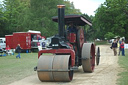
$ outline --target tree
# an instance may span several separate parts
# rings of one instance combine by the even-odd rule
[[[86,31],[85,36],[88,41],[90,41],[94,40],[95,36],[95,29],[93,28],[93,24],[92,26],[86,25],[85,26],[85,33]],[[88,21],[92,23],[93,17],[94,16],[90,16],[86,14],[83,14],[83,15]]]
[[[101,33],[102,31],[103,35],[101,36],[103,36],[109,32],[113,33],[116,36],[122,36],[120,37],[124,36],[126,38],[126,42],[128,38],[127,34],[128,35],[127,31],[128,31],[127,27],[128,23],[128,9],[127,4],[128,6],[128,1],[126,0],[105,0],[107,1],[103,3],[105,4],[101,4],[101,5],[96,11],[96,13],[95,18],[93,22],[95,22],[95,28],[98,30],[103,30],[101,31],[97,31]]]
[[[65,14],[77,14],[81,12],[77,9],[75,9],[73,3],[68,2],[70,1],[58,0],[47,0],[49,1],[45,0],[37,0],[39,1],[35,0],[31,0],[30,5],[31,3],[31,5],[30,9],[32,14],[34,15],[30,16],[34,18],[32,18],[33,24],[31,24],[31,29],[33,29],[37,28],[37,30],[40,30],[44,36],[51,36],[57,34],[58,30],[58,24],[54,22],[53,22],[51,18],[54,16],[57,16],[58,12],[57,14],[57,5],[60,4],[65,4],[66,8],[65,6]]]
[[[31,25],[30,24],[31,29],[34,29],[39,30],[43,33],[41,34],[45,36],[50,36],[56,34],[57,32],[58,26],[57,24],[53,22],[51,18],[54,16],[57,16],[57,5],[60,3],[64,3],[63,0],[37,0],[39,1],[35,0],[30,0],[30,5],[31,3],[30,10],[33,15],[31,17],[32,21],[33,21]]]
[[[104,37],[108,39],[109,40],[115,37],[115,36],[112,32],[108,32],[107,35],[106,33]]]
[[[20,0],[4,0],[4,9],[5,9],[4,13],[4,17],[6,17],[5,25],[4,30],[6,31],[5,34],[12,34],[13,32],[22,31],[25,29],[23,28],[22,27],[22,21],[23,23],[22,18],[24,17],[24,13],[23,13],[26,6],[25,7],[26,3],[24,1]]]
[[[4,33],[6,33],[5,24],[7,23],[4,23],[8,20],[7,19],[4,15],[4,11],[3,4],[0,4],[0,30],[1,28],[0,35],[2,37],[4,37]]]
[[[80,10],[79,9],[75,9],[73,3],[68,2],[70,1],[58,0],[4,0],[4,5],[2,9],[3,10],[2,12],[0,8],[0,17],[3,17],[1,18],[0,19],[0,27],[1,27],[3,32],[0,34],[3,36],[8,34],[12,34],[14,32],[26,31],[30,30],[34,30],[41,31],[42,35],[47,37],[50,36],[57,34],[58,30],[58,24],[52,21],[52,17],[55,16],[57,16],[57,5],[60,4],[65,4],[66,6],[66,11],[65,9],[66,14],[81,14]]]

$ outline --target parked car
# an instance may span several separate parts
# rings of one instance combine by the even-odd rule
[[[0,45],[2,49],[5,49],[6,47],[6,43],[5,38],[0,38]]]

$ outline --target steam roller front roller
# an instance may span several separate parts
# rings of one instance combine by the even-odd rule
[[[73,77],[73,70],[71,70],[70,65],[71,67],[70,56],[71,55],[41,55],[38,60],[37,69],[38,77],[40,81],[55,81],[60,82],[58,81],[63,82],[71,81]]]
[[[90,72],[90,73],[94,71],[95,63],[95,48],[94,44],[90,43],[84,43],[82,49],[82,63],[83,71],[86,72]]]

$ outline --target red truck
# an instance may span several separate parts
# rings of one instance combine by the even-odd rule
[[[8,44],[11,49],[15,49],[17,45],[17,44],[21,44],[20,45],[23,50],[25,50],[31,51],[31,49],[37,49],[40,44],[40,40],[42,39],[41,32],[37,31],[30,31],[26,32],[14,32],[13,35],[5,35],[6,41],[6,47]]]

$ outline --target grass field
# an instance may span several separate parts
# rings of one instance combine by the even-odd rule
[[[10,56],[4,56],[0,57],[0,85],[6,85],[10,83],[24,78],[25,77],[29,76],[35,73],[36,72],[32,69],[37,65],[37,58],[38,54],[36,53],[21,53],[21,59],[17,58],[16,57],[17,53],[14,54],[16,55]]]
[[[119,64],[121,67],[122,69],[123,67],[123,71],[120,73],[119,74],[118,85],[128,85],[128,50],[125,50],[125,56],[119,56]]]
[[[95,44],[98,45],[104,45],[109,43],[106,41],[95,41]]]

